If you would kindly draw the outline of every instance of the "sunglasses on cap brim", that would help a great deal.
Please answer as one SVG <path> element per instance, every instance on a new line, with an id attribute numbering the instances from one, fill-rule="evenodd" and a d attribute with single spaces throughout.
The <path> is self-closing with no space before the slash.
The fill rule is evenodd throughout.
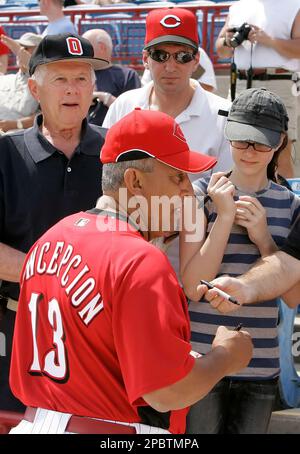
<path id="1" fill-rule="evenodd" d="M 166 51 L 161 49 L 149 49 L 148 53 L 151 59 L 155 61 L 160 63 L 164 63 L 169 60 L 171 56 L 174 58 L 177 63 L 184 64 L 188 63 L 195 59 L 195 58 L 197 51 L 192 52 L 190 51 L 179 51 L 172 53 Z"/>

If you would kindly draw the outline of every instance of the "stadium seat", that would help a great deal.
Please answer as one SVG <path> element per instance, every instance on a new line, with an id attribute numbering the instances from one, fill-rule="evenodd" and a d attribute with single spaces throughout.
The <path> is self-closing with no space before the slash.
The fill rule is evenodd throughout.
<path id="1" fill-rule="evenodd" d="M 120 54 L 123 62 L 125 58 L 125 64 L 129 64 L 130 60 L 126 61 L 126 57 L 130 56 L 131 61 L 133 58 L 138 64 L 142 64 L 142 51 L 144 46 L 145 34 L 145 20 L 141 20 L 137 21 L 123 21 L 120 25 L 120 33 L 122 37 L 122 44 L 120 48 Z"/>
<path id="2" fill-rule="evenodd" d="M 8 411 L 0 410 L 0 435 L 9 433 L 10 429 L 14 427 L 19 424 L 23 417 L 23 413 L 12 412 Z"/>
<path id="3" fill-rule="evenodd" d="M 30 32 L 38 34 L 40 32 L 39 31 L 36 25 L 31 24 L 17 23 L 8 23 L 10 24 L 5 23 L 4 22 L 3 27 L 5 31 L 8 36 L 14 39 L 18 39 L 25 33 Z"/>

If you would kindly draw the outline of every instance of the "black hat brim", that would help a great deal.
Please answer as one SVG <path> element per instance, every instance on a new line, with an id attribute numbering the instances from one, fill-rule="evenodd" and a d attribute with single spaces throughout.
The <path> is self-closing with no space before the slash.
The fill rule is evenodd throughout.
<path id="1" fill-rule="evenodd" d="M 225 129 L 225 137 L 230 141 L 247 141 L 259 143 L 274 148 L 278 146 L 280 142 L 281 132 L 257 126 L 237 122 L 228 120 Z"/>
<path id="2" fill-rule="evenodd" d="M 181 36 L 173 35 L 164 35 L 156 38 L 147 43 L 144 47 L 145 51 L 146 50 L 155 45 L 165 43 L 173 43 L 187 45 L 192 47 L 196 50 L 198 50 L 198 44 L 193 41 L 188 39 Z"/>

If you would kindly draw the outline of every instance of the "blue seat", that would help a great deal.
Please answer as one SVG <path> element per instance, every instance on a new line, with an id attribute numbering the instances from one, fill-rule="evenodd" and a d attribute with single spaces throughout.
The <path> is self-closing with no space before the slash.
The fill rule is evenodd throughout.
<path id="1" fill-rule="evenodd" d="M 123 21 L 120 25 L 120 31 L 122 38 L 122 44 L 120 50 L 120 54 L 123 63 L 127 64 L 134 59 L 136 64 L 142 64 L 142 53 L 144 45 L 145 35 L 145 20 L 140 20 L 138 21 Z M 125 57 L 130 56 L 130 60 L 127 61 Z"/>
<path id="2" fill-rule="evenodd" d="M 30 24 L 19 23 L 15 22 L 17 23 L 12 23 L 6 24 L 8 23 L 3 23 L 3 27 L 5 31 L 6 34 L 10 37 L 14 39 L 19 39 L 24 33 L 31 32 L 37 34 L 39 33 L 38 27 L 36 25 Z"/>
<path id="3" fill-rule="evenodd" d="M 280 389 L 280 394 L 282 402 L 285 407 L 300 407 L 300 377 L 297 373 L 294 362 L 296 355 L 300 355 L 299 337 L 295 339 L 293 333 L 295 316 L 298 309 L 291 309 L 281 300 L 279 300 L 279 323 L 278 327 L 279 337 L 280 359 L 280 366 L 281 368 L 279 385 Z"/>
<path id="4" fill-rule="evenodd" d="M 286 180 L 288 182 L 290 186 L 292 191 L 297 195 L 300 196 L 300 178 L 290 178 Z M 298 313 L 300 313 L 300 296 L 299 299 Z"/>

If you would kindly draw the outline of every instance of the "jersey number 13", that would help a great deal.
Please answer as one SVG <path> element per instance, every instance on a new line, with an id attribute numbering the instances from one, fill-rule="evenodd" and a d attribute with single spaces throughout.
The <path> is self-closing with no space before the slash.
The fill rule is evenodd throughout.
<path id="1" fill-rule="evenodd" d="M 43 299 L 41 294 L 37 293 L 32 293 L 29 304 L 29 308 L 31 315 L 31 324 L 33 340 L 33 360 L 29 370 L 31 374 L 46 375 L 50 378 L 56 381 L 66 381 L 68 374 L 67 356 L 64 341 L 64 333 L 61 314 L 59 304 L 57 300 L 53 297 L 48 303 L 48 319 L 53 335 L 53 345 L 55 348 L 49 350 L 43 359 L 43 364 L 41 364 L 39 357 L 39 353 L 37 341 L 38 313 L 38 305 Z"/>

